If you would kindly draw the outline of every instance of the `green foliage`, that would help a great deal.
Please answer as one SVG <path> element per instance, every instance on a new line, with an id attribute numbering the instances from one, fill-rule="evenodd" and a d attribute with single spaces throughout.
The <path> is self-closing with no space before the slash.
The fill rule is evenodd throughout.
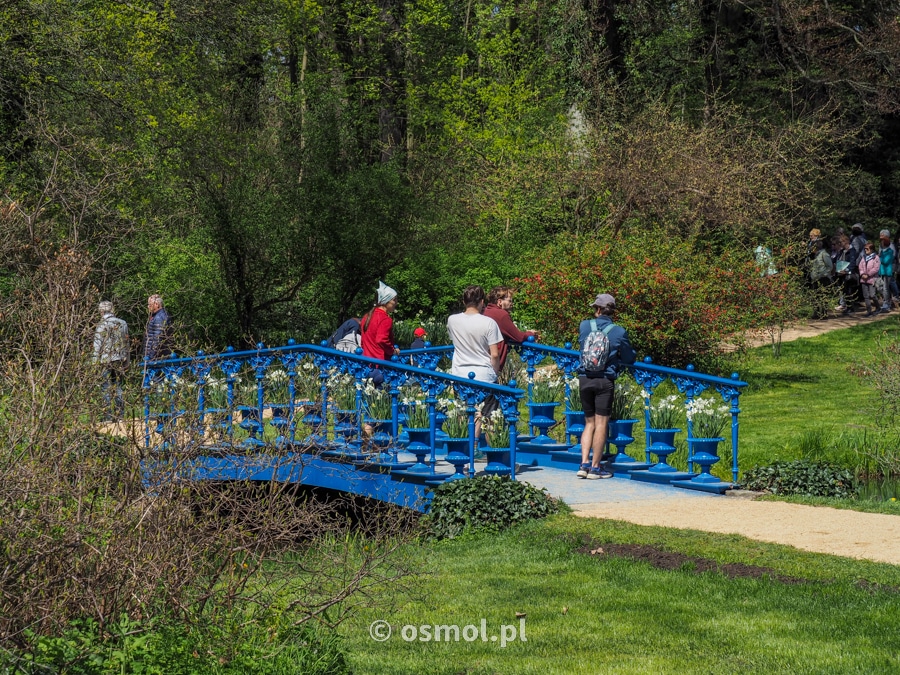
<path id="1" fill-rule="evenodd" d="M 533 274 L 519 279 L 522 289 L 519 297 L 528 315 L 551 342 L 562 343 L 576 336 L 580 321 L 588 317 L 590 303 L 598 292 L 610 292 L 617 298 L 618 311 L 615 321 L 626 328 L 638 355 L 650 354 L 657 362 L 676 367 L 688 364 L 711 366 L 723 338 L 762 320 L 752 309 L 755 305 L 790 301 L 790 297 L 759 299 L 754 290 L 770 278 L 762 278 L 749 256 L 744 258 L 730 252 L 716 253 L 684 241 L 672 241 L 660 231 L 650 231 L 613 241 L 596 238 L 562 236 L 531 259 Z"/>
<path id="2" fill-rule="evenodd" d="M 63 672 L 73 675 L 277 675 L 301 674 L 338 675 L 348 672 L 342 642 L 334 632 L 320 627 L 269 626 L 252 617 L 246 622 L 224 621 L 202 630 L 172 621 L 156 625 L 122 618 L 103 632 L 93 619 L 75 620 L 58 636 L 28 635 L 28 647 L 20 653 L 7 652 L 0 657 L 0 668 L 17 663 L 20 672 L 33 675 L 49 672 Z"/>
<path id="3" fill-rule="evenodd" d="M 434 495 L 427 514 L 423 521 L 424 530 L 429 538 L 440 539 L 454 538 L 464 533 L 481 531 L 498 532 L 512 526 L 534 518 L 541 518 L 559 511 L 562 504 L 546 492 L 527 483 L 494 476 L 480 476 L 443 483 L 434 489 Z"/>
<path id="4" fill-rule="evenodd" d="M 755 467 L 744 474 L 743 483 L 746 488 L 752 490 L 766 490 L 776 494 L 830 497 L 850 497 L 854 495 L 852 471 L 834 465 L 806 460 L 777 461 L 767 466 Z"/>

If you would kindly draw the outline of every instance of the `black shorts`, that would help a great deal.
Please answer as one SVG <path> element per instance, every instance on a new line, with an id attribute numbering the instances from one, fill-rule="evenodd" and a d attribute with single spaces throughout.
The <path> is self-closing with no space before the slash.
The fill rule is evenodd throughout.
<path id="1" fill-rule="evenodd" d="M 579 391 L 583 409 L 586 418 L 597 415 L 609 417 L 611 413 L 615 387 L 614 381 L 604 378 L 588 378 L 584 376 L 579 376 Z"/>
<path id="2" fill-rule="evenodd" d="M 489 393 L 484 400 L 481 412 L 482 417 L 489 417 L 493 411 L 500 408 L 499 402 L 495 395 Z"/>

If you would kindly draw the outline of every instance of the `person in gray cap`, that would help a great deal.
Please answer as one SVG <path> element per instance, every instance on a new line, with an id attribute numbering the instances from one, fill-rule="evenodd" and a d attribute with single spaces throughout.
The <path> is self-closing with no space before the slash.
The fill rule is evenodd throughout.
<path id="1" fill-rule="evenodd" d="M 582 461 L 576 477 L 590 479 L 611 478 L 612 474 L 601 467 L 615 391 L 615 381 L 622 367 L 634 363 L 635 355 L 626 330 L 612 321 L 616 311 L 616 300 L 612 295 L 604 293 L 598 295 L 590 306 L 594 312 L 594 317 L 581 322 L 579 330 L 579 340 L 581 347 L 581 363 L 579 369 L 579 391 L 585 418 L 585 428 L 581 438 Z"/>

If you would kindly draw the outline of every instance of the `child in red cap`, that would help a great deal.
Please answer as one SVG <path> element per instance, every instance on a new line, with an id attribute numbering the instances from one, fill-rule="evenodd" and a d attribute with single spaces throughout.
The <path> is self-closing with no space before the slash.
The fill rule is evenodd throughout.
<path id="1" fill-rule="evenodd" d="M 414 338 L 415 338 L 411 344 L 410 349 L 420 349 L 425 348 L 425 339 L 427 336 L 426 330 L 422 327 L 417 327 L 414 331 Z"/>

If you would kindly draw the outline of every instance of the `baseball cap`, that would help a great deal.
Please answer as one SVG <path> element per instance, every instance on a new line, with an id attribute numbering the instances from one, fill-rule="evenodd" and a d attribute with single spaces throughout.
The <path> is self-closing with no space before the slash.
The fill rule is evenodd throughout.
<path id="1" fill-rule="evenodd" d="M 419 327 L 414 330 L 414 337 L 423 337 L 427 335 L 426 331 L 423 327 Z"/>
<path id="2" fill-rule="evenodd" d="M 616 303 L 615 298 L 609 294 L 603 293 L 597 295 L 594 301 L 590 306 L 593 307 L 615 307 Z"/>

